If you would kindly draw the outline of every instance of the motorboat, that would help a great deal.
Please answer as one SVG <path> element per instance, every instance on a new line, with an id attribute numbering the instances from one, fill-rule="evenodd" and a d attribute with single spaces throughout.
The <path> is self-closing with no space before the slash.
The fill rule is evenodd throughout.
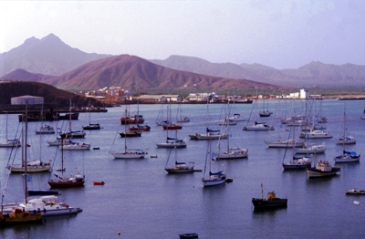
<path id="1" fill-rule="evenodd" d="M 150 129 L 150 126 L 146 125 L 142 125 L 136 124 L 138 125 L 134 126 L 128 128 L 130 132 L 131 131 L 135 131 L 139 132 L 146 131 L 144 132 L 149 131 L 150 131 L 151 127 Z"/>
<path id="2" fill-rule="evenodd" d="M 300 138 L 315 139 L 331 138 L 333 137 L 329 132 L 322 130 L 312 130 L 308 132 L 301 132 L 300 134 Z"/>
<path id="3" fill-rule="evenodd" d="M 365 195 L 365 190 L 361 190 L 357 188 L 353 188 L 353 189 L 346 190 L 346 195 Z"/>
<path id="4" fill-rule="evenodd" d="M 101 129 L 101 128 L 99 123 L 90 123 L 89 125 L 83 126 L 82 125 L 83 130 L 97 130 Z"/>
<path id="5" fill-rule="evenodd" d="M 120 135 L 122 138 L 127 137 L 141 137 L 142 132 L 141 134 L 141 132 L 133 131 L 128 131 L 124 132 L 121 132 Z"/>

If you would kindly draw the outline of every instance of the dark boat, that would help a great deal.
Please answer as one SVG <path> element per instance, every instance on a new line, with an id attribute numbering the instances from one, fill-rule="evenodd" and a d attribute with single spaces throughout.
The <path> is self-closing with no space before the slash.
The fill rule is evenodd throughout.
<path id="1" fill-rule="evenodd" d="M 262 198 L 252 198 L 252 202 L 255 210 L 262 210 L 278 208 L 286 208 L 287 206 L 287 201 L 289 201 L 285 198 L 277 198 L 275 192 L 273 191 L 268 193 L 267 199 L 264 199 L 263 194 L 263 187 L 261 183 L 262 193 Z"/>
<path id="2" fill-rule="evenodd" d="M 137 123 L 137 126 L 129 127 L 129 131 L 135 131 L 139 132 L 144 131 L 150 131 L 150 126 L 146 125 L 138 125 Z"/>
<path id="3" fill-rule="evenodd" d="M 45 191 L 39 190 L 40 191 L 34 190 L 29 190 L 28 192 L 28 196 L 38 196 L 53 195 L 57 195 L 59 194 L 58 191 L 50 190 Z"/>
<path id="4" fill-rule="evenodd" d="M 129 124 L 142 124 L 144 123 L 144 119 L 142 115 L 135 115 L 133 116 L 122 117 L 120 120 L 122 125 Z"/>
<path id="5" fill-rule="evenodd" d="M 184 234 L 179 234 L 180 238 L 181 239 L 194 238 L 198 238 L 198 234 L 196 233 L 182 233 Z"/>
<path id="6" fill-rule="evenodd" d="M 122 138 L 127 137 L 141 137 L 141 133 L 140 132 L 132 131 L 128 131 L 126 132 L 121 132 L 120 135 Z"/>
<path id="7" fill-rule="evenodd" d="M 86 134 L 85 132 L 81 131 L 70 131 L 72 132 L 67 132 L 59 134 L 62 139 L 67 138 L 84 138 Z"/>
<path id="8" fill-rule="evenodd" d="M 270 114 L 274 114 L 272 112 L 268 111 L 262 111 L 259 113 L 260 117 L 269 117 L 272 115 Z"/>
<path id="9" fill-rule="evenodd" d="M 72 113 L 67 113 L 64 115 L 57 114 L 56 117 L 57 120 L 78 120 L 79 114 L 78 112 L 74 112 Z"/>

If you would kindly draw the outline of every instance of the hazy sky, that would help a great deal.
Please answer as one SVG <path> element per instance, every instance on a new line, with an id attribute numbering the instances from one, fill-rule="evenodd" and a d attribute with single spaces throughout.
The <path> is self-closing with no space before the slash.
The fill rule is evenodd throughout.
<path id="1" fill-rule="evenodd" d="M 147 59 L 165 59 L 171 55 L 194 56 L 216 63 L 229 62 L 238 64 L 245 63 L 257 63 L 281 69 L 286 68 L 297 68 L 313 61 L 339 65 L 347 63 L 365 65 L 365 0 L 306 0 L 288 1 L 284 0 L 190 1 L 135 1 L 0 1 L 0 53 L 6 52 L 20 45 L 28 38 L 33 36 L 39 39 L 53 33 L 70 46 L 89 53 L 110 54 L 116 55 L 123 54 L 135 55 Z"/>

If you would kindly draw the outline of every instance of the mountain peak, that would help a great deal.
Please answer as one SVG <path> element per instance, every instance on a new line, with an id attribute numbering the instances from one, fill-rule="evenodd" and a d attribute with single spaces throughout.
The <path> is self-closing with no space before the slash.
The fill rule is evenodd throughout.
<path id="1" fill-rule="evenodd" d="M 39 39 L 38 39 L 33 36 L 33 37 L 26 39 L 24 42 L 25 45 L 31 45 L 39 42 Z"/>
<path id="2" fill-rule="evenodd" d="M 50 33 L 50 34 L 46 36 L 41 39 L 42 42 L 62 42 L 62 40 L 58 37 L 52 33 Z"/>

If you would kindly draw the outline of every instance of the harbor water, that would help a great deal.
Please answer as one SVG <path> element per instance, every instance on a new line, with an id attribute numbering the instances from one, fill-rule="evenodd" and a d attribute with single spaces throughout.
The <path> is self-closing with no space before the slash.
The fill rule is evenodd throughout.
<path id="1" fill-rule="evenodd" d="M 311 139 L 310 142 L 325 143 L 327 147 L 325 154 L 316 155 L 317 160 L 327 160 L 333 164 L 335 156 L 342 154 L 343 147 L 335 143 L 344 133 L 344 108 L 346 108 L 346 132 L 357 139 L 356 145 L 346 146 L 346 150 L 354 150 L 363 155 L 365 142 L 365 120 L 360 119 L 364 114 L 364 102 L 354 100 L 342 101 L 333 99 L 314 102 L 309 101 L 271 100 L 264 104 L 274 114 L 267 118 L 259 118 L 258 113 L 263 107 L 262 103 L 231 105 L 231 113 L 238 113 L 245 119 L 230 127 L 230 143 L 232 147 L 248 148 L 248 159 L 211 161 L 211 155 L 207 155 L 209 141 L 190 140 L 189 134 L 204 133 L 208 123 L 212 129 L 222 129 L 218 122 L 225 117 L 225 104 L 210 104 L 208 108 L 203 104 L 185 104 L 181 106 L 183 114 L 190 118 L 190 122 L 182 123 L 183 128 L 177 131 L 177 138 L 187 140 L 187 148 L 177 149 L 178 161 L 195 162 L 195 168 L 203 171 L 180 175 L 168 175 L 164 169 L 166 165 L 171 166 L 174 162 L 172 149 L 157 148 L 155 143 L 165 141 L 167 136 L 175 138 L 175 131 L 166 131 L 160 126 L 156 126 L 156 121 L 163 109 L 166 115 L 167 105 L 132 105 L 109 108 L 106 113 L 81 113 L 78 120 L 72 120 L 71 130 L 81 130 L 83 124 L 100 123 L 102 130 L 86 131 L 86 138 L 75 140 L 91 144 L 91 149 L 86 151 L 64 151 L 65 174 L 85 173 L 86 177 L 85 188 L 59 189 L 61 200 L 71 206 L 84 209 L 81 213 L 71 216 L 44 218 L 42 223 L 0 228 L 0 238 L 83 238 L 168 239 L 179 238 L 179 233 L 196 232 L 202 239 L 242 238 L 365 238 L 365 196 L 347 196 L 344 191 L 354 188 L 365 189 L 365 165 L 362 157 L 359 164 L 335 164 L 342 169 L 336 177 L 309 179 L 305 171 L 283 171 L 282 162 L 291 160 L 292 150 L 268 148 L 265 141 L 281 139 L 287 139 L 290 131 L 288 126 L 281 124 L 279 119 L 287 116 L 293 104 L 293 114 L 304 114 L 305 109 L 316 109 L 315 117 L 320 113 L 327 118 L 326 128 L 334 137 L 330 139 Z M 24 201 L 24 174 L 9 174 L 6 166 L 10 163 L 21 163 L 21 150 L 0 147 L 0 177 L 4 203 Z M 145 120 L 144 124 L 151 126 L 150 132 L 143 132 L 141 137 L 127 138 L 127 148 L 148 148 L 148 156 L 143 159 L 114 159 L 110 151 L 124 151 L 124 140 L 118 133 L 124 131 L 125 126 L 120 124 L 126 106 L 131 114 L 137 114 L 137 108 Z M 40 158 L 46 162 L 51 159 L 55 169 L 61 168 L 61 151 L 58 147 L 48 146 L 47 141 L 56 139 L 57 135 L 36 135 L 35 130 L 41 126 L 41 122 L 29 122 L 28 127 L 29 159 Z M 255 212 L 251 200 L 262 197 L 261 183 L 265 192 L 274 191 L 278 197 L 288 198 L 288 208 Z M 5 141 L 7 128 L 8 138 L 19 137 L 22 124 L 18 122 L 18 115 L 4 115 L 0 116 L 0 141 Z M 228 178 L 232 178 L 234 182 L 215 187 L 203 188 L 201 180 L 206 175 L 210 162 L 213 170 L 224 169 Z M 29 190 L 49 190 L 47 181 L 55 172 L 32 174 L 28 182 Z M 255 120 L 272 124 L 276 129 L 270 132 L 241 130 L 248 124 L 253 124 Z M 43 122 L 65 132 L 68 121 Z M 212 152 L 216 152 L 219 141 L 222 148 L 226 147 L 227 140 L 212 141 Z M 171 121 L 176 120 L 177 104 L 171 104 Z M 104 181 L 105 185 L 93 185 L 93 181 Z M 353 201 L 359 201 L 361 205 L 355 205 Z"/>

